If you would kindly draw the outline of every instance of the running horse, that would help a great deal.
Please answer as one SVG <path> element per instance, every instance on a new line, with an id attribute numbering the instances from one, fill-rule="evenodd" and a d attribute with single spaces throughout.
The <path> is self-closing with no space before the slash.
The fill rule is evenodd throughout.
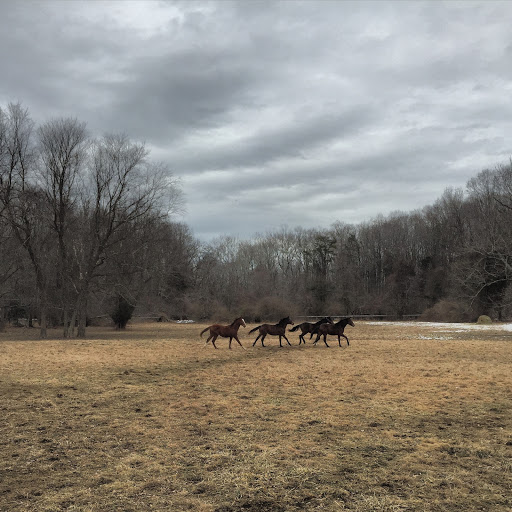
<path id="1" fill-rule="evenodd" d="M 265 337 L 269 334 L 279 336 L 280 347 L 282 347 L 281 339 L 283 336 L 287 343 L 291 346 L 291 345 L 285 334 L 287 324 L 288 325 L 294 325 L 289 316 L 288 317 L 281 319 L 278 323 L 273 325 L 269 324 L 263 324 L 254 328 L 248 332 L 250 334 L 258 330 L 259 330 L 259 333 L 253 344 L 254 347 L 256 343 L 261 337 L 261 343 L 263 347 L 265 347 L 264 342 Z"/>
<path id="2" fill-rule="evenodd" d="M 306 344 L 305 340 L 304 335 L 309 333 L 311 334 L 310 339 L 312 338 L 313 334 L 317 334 L 319 326 L 325 323 L 332 324 L 333 322 L 330 317 L 325 317 L 315 323 L 305 322 L 297 325 L 289 330 L 290 332 L 294 332 L 301 328 L 301 334 L 299 334 L 299 345 L 303 343 Z"/>
<path id="3" fill-rule="evenodd" d="M 350 317 L 346 318 L 342 318 L 337 322 L 333 324 L 323 324 L 319 326 L 316 340 L 312 343 L 316 345 L 319 340 L 322 335 L 323 337 L 323 341 L 328 348 L 329 346 L 326 341 L 327 335 L 338 335 L 338 341 L 340 348 L 341 346 L 341 337 L 345 338 L 347 342 L 347 346 L 350 345 L 348 337 L 344 333 L 344 328 L 348 325 L 354 326 L 353 320 Z"/>
<path id="4" fill-rule="evenodd" d="M 225 337 L 229 337 L 229 349 L 231 349 L 231 343 L 233 338 L 237 341 L 240 346 L 245 349 L 238 338 L 238 330 L 240 326 L 246 327 L 246 323 L 242 317 L 237 317 L 231 324 L 227 326 L 218 324 L 214 324 L 206 328 L 201 332 L 200 337 L 208 330 L 210 330 L 210 333 L 206 342 L 206 344 L 211 340 L 213 345 L 216 350 L 217 348 L 215 342 L 218 336 Z"/>

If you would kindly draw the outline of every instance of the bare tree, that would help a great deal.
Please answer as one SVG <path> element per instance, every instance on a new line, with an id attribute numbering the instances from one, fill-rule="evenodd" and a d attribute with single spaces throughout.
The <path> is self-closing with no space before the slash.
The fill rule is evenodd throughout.
<path id="1" fill-rule="evenodd" d="M 512 281 L 512 209 L 508 208 L 512 201 L 510 194 L 512 178 L 512 168 L 499 167 L 494 170 L 485 170 L 468 182 L 468 201 L 472 206 L 468 213 L 469 223 L 469 235 L 459 267 L 458 277 L 463 289 L 473 304 L 477 303 L 482 312 L 490 314 L 493 310 L 501 320 L 506 290 Z"/>
<path id="2" fill-rule="evenodd" d="M 60 302 L 60 307 L 63 313 L 64 335 L 69 336 L 70 321 L 68 314 L 72 293 L 69 288 L 72 281 L 71 270 L 69 266 L 70 234 L 70 229 L 76 229 L 72 225 L 76 219 L 75 210 L 79 192 L 81 188 L 80 175 L 84 170 L 89 142 L 85 124 L 71 118 L 50 120 L 38 129 L 39 143 L 39 162 L 38 183 L 44 194 L 51 217 L 51 227 L 55 232 L 58 244 L 58 250 L 59 260 L 56 271 L 56 284 L 57 298 Z"/>
<path id="3" fill-rule="evenodd" d="M 95 142 L 90 162 L 90 171 L 80 198 L 80 205 L 78 213 L 79 221 L 72 245 L 72 252 L 76 271 L 73 282 L 76 294 L 75 313 L 78 320 L 78 337 L 85 336 L 87 305 L 91 282 L 100 275 L 100 270 L 112 251 L 129 236 L 130 231 L 129 227 L 149 215 L 167 216 L 169 212 L 180 207 L 180 195 L 177 185 L 162 166 L 154 166 L 146 160 L 148 153 L 143 144 L 132 143 L 125 135 L 108 135 Z"/>
<path id="4" fill-rule="evenodd" d="M 32 134 L 34 125 L 27 110 L 19 103 L 10 103 L 3 115 L 2 157 L 0 173 L 0 199 L 2 214 L 8 223 L 21 248 L 27 251 L 34 270 L 38 295 L 39 311 L 40 335 L 43 339 L 47 334 L 47 315 L 49 303 L 49 277 L 52 267 L 51 263 L 52 251 L 51 234 L 48 230 L 45 218 L 47 211 L 44 199 L 35 182 L 35 148 Z"/>

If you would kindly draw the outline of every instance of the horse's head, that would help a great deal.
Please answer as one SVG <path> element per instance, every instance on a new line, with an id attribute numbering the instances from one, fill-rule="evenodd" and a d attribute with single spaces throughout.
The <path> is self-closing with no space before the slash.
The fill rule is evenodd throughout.
<path id="1" fill-rule="evenodd" d="M 294 323 L 290 318 L 289 316 L 280 320 L 279 324 L 284 325 L 294 325 Z"/>
<path id="2" fill-rule="evenodd" d="M 242 318 L 244 317 L 238 317 L 233 321 L 232 325 L 236 325 L 246 327 L 246 324 L 244 319 Z"/>
<path id="3" fill-rule="evenodd" d="M 355 327 L 355 325 L 352 320 L 351 317 L 348 317 L 346 320 L 348 325 L 352 325 L 350 326 Z"/>

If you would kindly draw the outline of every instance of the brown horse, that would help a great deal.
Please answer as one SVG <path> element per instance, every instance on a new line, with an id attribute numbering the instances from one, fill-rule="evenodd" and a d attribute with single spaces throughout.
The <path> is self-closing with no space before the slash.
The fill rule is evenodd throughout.
<path id="1" fill-rule="evenodd" d="M 301 334 L 299 334 L 299 345 L 302 343 L 306 344 L 305 340 L 304 335 L 309 333 L 311 334 L 310 338 L 318 332 L 318 327 L 323 324 L 326 323 L 332 324 L 333 322 L 330 317 L 325 317 L 315 323 L 305 322 L 297 325 L 288 331 L 293 332 L 301 328 Z"/>
<path id="2" fill-rule="evenodd" d="M 288 325 L 294 325 L 289 316 L 288 317 L 281 319 L 278 323 L 273 325 L 269 324 L 263 324 L 254 328 L 248 332 L 249 334 L 259 330 L 259 333 L 253 344 L 253 347 L 261 336 L 261 343 L 264 348 L 264 342 L 265 337 L 269 334 L 279 336 L 280 347 L 282 347 L 281 339 L 283 336 L 287 343 L 291 346 L 291 345 L 285 334 L 287 324 Z"/>
<path id="3" fill-rule="evenodd" d="M 229 349 L 231 349 L 231 343 L 233 338 L 237 341 L 240 346 L 245 349 L 238 338 L 237 332 L 240 326 L 246 327 L 246 323 L 242 317 L 238 317 L 228 326 L 216 324 L 210 326 L 203 330 L 200 335 L 202 337 L 203 333 L 210 329 L 209 337 L 206 342 L 206 344 L 211 340 L 213 345 L 216 350 L 217 348 L 215 342 L 218 336 L 225 337 L 229 337 Z"/>
<path id="4" fill-rule="evenodd" d="M 328 348 L 329 346 L 326 341 L 327 335 L 338 335 L 338 341 L 340 348 L 341 346 L 341 341 L 340 339 L 342 335 L 346 340 L 349 346 L 349 339 L 344 334 L 344 328 L 348 325 L 354 326 L 353 320 L 349 317 L 347 318 L 342 318 L 337 322 L 333 324 L 323 324 L 319 326 L 318 331 L 317 337 L 313 344 L 316 344 L 319 340 L 322 335 L 323 337 L 323 341 Z"/>

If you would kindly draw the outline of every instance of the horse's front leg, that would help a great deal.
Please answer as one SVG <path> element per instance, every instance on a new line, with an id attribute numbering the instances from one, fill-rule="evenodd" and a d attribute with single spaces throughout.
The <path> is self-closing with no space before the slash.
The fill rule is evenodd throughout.
<path id="1" fill-rule="evenodd" d="M 231 347 L 232 337 L 229 337 L 229 345 L 228 346 L 231 351 Z"/>
<path id="2" fill-rule="evenodd" d="M 346 339 L 348 347 L 350 345 L 348 337 L 346 335 L 342 334 L 342 336 Z"/>
<path id="3" fill-rule="evenodd" d="M 324 342 L 327 347 L 329 347 L 329 346 L 326 341 L 326 339 L 327 335 L 325 333 L 324 336 Z"/>
<path id="4" fill-rule="evenodd" d="M 235 339 L 241 347 L 245 350 L 245 347 L 243 346 L 238 338 L 238 336 L 233 337 L 235 338 Z"/>
<path id="5" fill-rule="evenodd" d="M 283 335 L 283 336 L 287 342 L 290 347 L 291 345 L 291 344 L 286 336 L 287 335 Z"/>

